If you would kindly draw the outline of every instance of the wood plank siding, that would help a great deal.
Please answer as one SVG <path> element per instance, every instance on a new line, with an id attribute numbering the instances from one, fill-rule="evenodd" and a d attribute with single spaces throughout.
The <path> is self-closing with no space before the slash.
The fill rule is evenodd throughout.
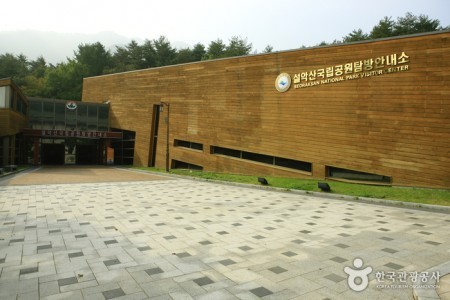
<path id="1" fill-rule="evenodd" d="M 19 96 L 21 101 L 23 101 L 24 105 L 28 106 L 28 100 L 23 94 L 18 86 L 9 78 L 0 79 L 0 87 L 6 87 L 10 88 L 7 99 L 2 100 L 6 102 L 0 105 L 0 137 L 5 136 L 12 136 L 17 134 L 21 132 L 23 128 L 25 128 L 28 122 L 28 118 L 26 114 L 28 108 L 24 108 L 25 114 L 18 111 L 17 104 Z M 9 107 L 11 104 L 11 98 L 12 100 L 13 107 Z M 3 97 L 5 98 L 5 94 Z"/>
<path id="2" fill-rule="evenodd" d="M 205 170 L 262 175 L 275 175 L 314 178 L 327 177 L 327 167 L 341 168 L 391 177 L 393 185 L 450 188 L 450 31 L 438 33 L 411 36 L 334 46 L 320 47 L 163 67 L 83 79 L 83 101 L 96 102 L 111 101 L 110 126 L 136 132 L 134 165 L 149 165 L 151 156 L 151 131 L 154 106 L 162 101 L 170 103 L 170 159 L 200 166 Z M 312 172 L 302 171 L 211 153 L 212 146 L 312 163 Z M 160 116 L 156 163 L 156 167 L 165 168 L 165 110 Z M 282 93 L 275 90 L 275 79 L 282 72 L 288 73 L 293 81 L 289 90 Z M 355 69 L 339 75 L 337 68 L 329 79 L 335 78 L 336 82 L 326 83 L 326 69 L 347 64 Z M 174 139 L 203 144 L 203 151 L 174 146 Z M 299 83 L 315 85 L 295 89 L 294 76 L 308 71 L 308 79 Z M 358 63 L 371 59 L 373 69 L 357 71 Z M 401 54 L 409 57 L 400 64 Z M 395 65 L 390 60 L 395 53 Z M 382 68 L 380 57 L 385 60 Z M 381 70 L 380 74 L 369 73 Z M 320 70 L 325 72 L 321 79 Z M 351 79 L 346 75 L 358 77 Z"/>

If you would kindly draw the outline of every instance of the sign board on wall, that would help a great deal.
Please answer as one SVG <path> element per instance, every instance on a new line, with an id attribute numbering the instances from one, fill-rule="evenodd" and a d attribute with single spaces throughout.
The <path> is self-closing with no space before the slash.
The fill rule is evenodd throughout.
<path id="1" fill-rule="evenodd" d="M 280 92 L 286 92 L 291 85 L 291 80 L 295 89 L 299 89 L 321 85 L 340 82 L 350 80 L 359 79 L 405 71 L 409 71 L 409 57 L 404 51 L 399 54 L 394 53 L 337 65 L 327 66 L 322 68 L 312 69 L 295 73 L 292 77 L 287 73 L 282 73 L 275 79 L 275 88 Z"/>
<path id="2" fill-rule="evenodd" d="M 50 130 L 28 129 L 23 129 L 24 135 L 31 136 L 43 137 L 54 138 L 68 138 L 72 137 L 79 138 L 88 138 L 92 139 L 107 138 L 117 138 L 119 139 L 123 137 L 121 132 L 97 131 L 89 131 L 67 130 Z"/>

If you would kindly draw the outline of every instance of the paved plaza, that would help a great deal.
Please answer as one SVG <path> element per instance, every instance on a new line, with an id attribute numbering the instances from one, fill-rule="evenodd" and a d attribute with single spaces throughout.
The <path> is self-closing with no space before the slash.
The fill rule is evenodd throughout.
<path id="1" fill-rule="evenodd" d="M 450 261 L 450 214 L 324 198 L 279 191 L 252 188 L 170 177 L 166 177 L 113 168 L 70 168 L 61 170 L 43 168 L 0 179 L 0 299 L 261 299 L 413 299 L 413 281 L 429 284 L 437 273 L 429 269 Z M 354 272 L 368 271 L 368 287 L 358 293 L 349 287 L 348 274 L 344 269 Z M 359 286 L 364 285 L 364 274 L 352 282 Z M 74 180 L 78 172 L 86 172 L 83 180 Z"/>

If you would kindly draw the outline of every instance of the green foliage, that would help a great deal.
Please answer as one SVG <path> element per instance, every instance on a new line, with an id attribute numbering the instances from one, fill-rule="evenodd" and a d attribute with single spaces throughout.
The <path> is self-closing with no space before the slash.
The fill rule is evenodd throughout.
<path id="1" fill-rule="evenodd" d="M 374 39 L 379 38 L 384 38 L 393 36 L 394 32 L 394 28 L 395 22 L 389 17 L 385 17 L 381 20 L 380 20 L 378 24 L 374 26 L 370 34 L 370 38 Z"/>
<path id="2" fill-rule="evenodd" d="M 363 33 L 362 29 L 357 29 L 359 30 L 354 30 L 345 37 L 343 38 L 343 42 L 346 43 L 358 41 L 361 41 L 369 39 L 369 35 L 364 33 Z"/>
<path id="3" fill-rule="evenodd" d="M 269 45 L 267 45 L 263 51 L 263 53 L 272 53 L 273 51 L 273 46 Z"/>
<path id="4" fill-rule="evenodd" d="M 75 61 L 79 64 L 83 65 L 86 69 L 85 77 L 95 76 L 104 74 L 104 70 L 110 68 L 112 64 L 112 57 L 109 51 L 106 51 L 104 46 L 99 42 L 92 44 L 82 44 L 78 46 L 78 51 L 74 52 L 75 57 Z"/>
<path id="5" fill-rule="evenodd" d="M 82 86 L 82 80 L 88 72 L 87 65 L 81 64 L 74 60 L 70 60 L 66 63 L 61 63 L 54 67 L 49 68 L 46 73 L 46 83 L 45 96 L 58 99 L 77 100 L 81 100 Z"/>
<path id="6" fill-rule="evenodd" d="M 21 54 L 16 56 L 10 53 L 5 53 L 7 54 L 0 55 L 0 78 L 11 78 L 19 85 L 24 85 L 24 78 L 28 73 L 28 61 L 25 56 Z"/>
<path id="7" fill-rule="evenodd" d="M 155 57 L 156 65 L 157 67 L 171 65 L 173 64 L 176 57 L 177 51 L 171 45 L 167 38 L 163 36 L 160 36 L 159 39 L 154 40 L 153 43 L 155 50 Z"/>
<path id="8" fill-rule="evenodd" d="M 202 60 L 215 59 L 221 58 L 225 57 L 225 52 L 226 46 L 221 39 L 217 39 L 217 40 L 210 42 L 210 43 L 207 50 L 205 55 Z"/>
<path id="9" fill-rule="evenodd" d="M 425 15 L 416 16 L 409 12 L 403 17 L 398 17 L 397 21 L 393 21 L 391 17 L 384 17 L 378 24 L 374 26 L 370 34 L 363 33 L 362 29 L 354 30 L 346 36 L 342 38 L 344 43 L 373 39 L 390 37 L 402 35 L 430 32 L 445 29 L 440 26 L 440 21 L 436 19 L 431 19 Z"/>
<path id="10" fill-rule="evenodd" d="M 240 56 L 249 55 L 251 51 L 252 47 L 252 44 L 247 42 L 247 38 L 243 39 L 239 37 L 235 36 L 233 36 L 230 40 L 228 45 L 226 46 L 225 51 L 225 56 L 228 57 Z"/>
<path id="11" fill-rule="evenodd" d="M 419 33 L 434 31 L 442 29 L 440 26 L 440 21 L 436 19 L 437 20 L 431 20 L 428 16 L 424 15 L 414 16 L 409 12 L 403 17 L 399 17 L 393 27 L 394 36 L 401 35 Z"/>

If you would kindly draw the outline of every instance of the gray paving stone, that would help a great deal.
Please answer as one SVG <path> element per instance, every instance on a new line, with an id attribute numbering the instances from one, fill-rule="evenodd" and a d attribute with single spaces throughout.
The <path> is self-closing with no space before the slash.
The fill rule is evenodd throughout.
<path id="1" fill-rule="evenodd" d="M 33 267 L 29 268 L 21 269 L 19 274 L 22 275 L 30 274 L 31 273 L 35 273 L 39 271 L 39 268 L 37 267 Z"/>
<path id="2" fill-rule="evenodd" d="M 193 280 L 194 282 L 200 286 L 202 286 L 214 283 L 214 281 L 210 279 L 211 278 L 205 276 L 205 277 L 200 278 Z"/>
<path id="3" fill-rule="evenodd" d="M 159 274 L 164 272 L 161 268 L 157 267 L 158 268 L 154 268 L 145 270 L 145 271 L 148 275 L 152 275 Z"/>
<path id="4" fill-rule="evenodd" d="M 284 193 L 181 179 L 168 179 L 156 181 L 75 184 L 67 185 L 0 186 L 0 238 L 0 269 L 0 299 L 46 298 L 51 299 L 104 299 L 108 297 L 120 297 L 124 299 L 268 299 L 356 299 L 362 295 L 351 291 L 347 285 L 344 267 L 351 267 L 355 258 L 362 258 L 365 266 L 372 266 L 371 282 L 365 292 L 369 299 L 409 299 L 413 293 L 410 289 L 400 290 L 378 289 L 374 283 L 375 272 L 423 271 L 450 260 L 450 255 L 447 250 L 450 238 L 443 228 L 449 224 L 448 215 L 424 211 L 318 198 L 290 193 Z"/>
<path id="5" fill-rule="evenodd" d="M 273 292 L 263 287 L 259 287 L 251 290 L 249 291 L 254 294 L 260 298 L 273 294 Z"/>
<path id="6" fill-rule="evenodd" d="M 71 277 L 69 278 L 59 279 L 58 281 L 58 285 L 61 287 L 62 286 L 78 283 L 78 281 L 76 277 Z"/>
<path id="7" fill-rule="evenodd" d="M 102 293 L 106 300 L 107 299 L 111 299 L 123 296 L 125 296 L 125 294 L 121 288 L 117 288 L 119 289 L 110 290 L 102 292 Z"/>

